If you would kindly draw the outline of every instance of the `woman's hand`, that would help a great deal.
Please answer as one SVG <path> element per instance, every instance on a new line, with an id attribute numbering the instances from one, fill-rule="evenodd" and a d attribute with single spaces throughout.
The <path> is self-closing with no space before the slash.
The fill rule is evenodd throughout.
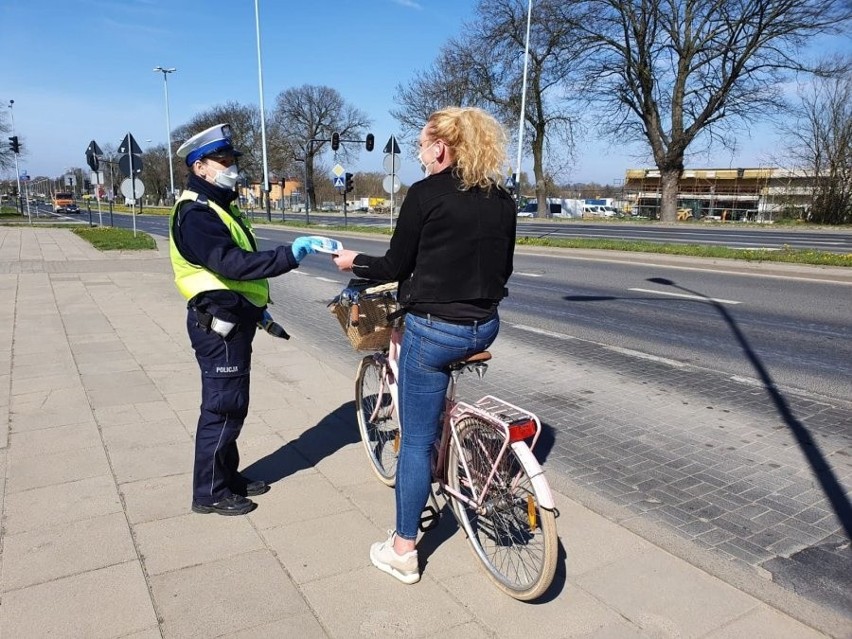
<path id="1" fill-rule="evenodd" d="M 360 253 L 351 250 L 343 249 L 333 257 L 333 261 L 341 271 L 351 271 L 355 257 Z"/>

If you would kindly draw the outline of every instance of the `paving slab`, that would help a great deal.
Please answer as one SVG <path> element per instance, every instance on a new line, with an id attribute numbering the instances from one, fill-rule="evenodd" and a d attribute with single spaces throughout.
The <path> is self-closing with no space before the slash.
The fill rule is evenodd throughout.
<path id="1" fill-rule="evenodd" d="M 8 592 L 3 595 L 3 613 L 0 619 L 0 629 L 4 637 L 35 639 L 63 637 L 77 637 L 89 639 L 112 639 L 143 631 L 147 632 L 158 623 L 142 572 L 137 562 L 127 562 Z"/>
<path id="2" fill-rule="evenodd" d="M 3 589 L 8 591 L 53 580 L 58 578 L 135 560 L 136 552 L 124 513 L 119 512 L 61 525 L 61 531 L 55 527 L 45 527 L 19 534 L 5 536 L 3 544 Z"/>
<path id="3" fill-rule="evenodd" d="M 202 638 L 217 637 L 274 624 L 284 633 L 293 618 L 304 625 L 308 606 L 285 572 L 269 551 L 259 550 L 154 576 L 149 579 L 152 595 L 162 620 L 161 630 L 164 638 Z"/>

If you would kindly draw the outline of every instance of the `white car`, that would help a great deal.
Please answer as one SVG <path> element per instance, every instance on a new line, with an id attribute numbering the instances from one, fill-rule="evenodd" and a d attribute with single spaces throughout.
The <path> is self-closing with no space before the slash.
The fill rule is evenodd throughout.
<path id="1" fill-rule="evenodd" d="M 517 214 L 518 217 L 534 217 L 537 211 L 537 202 L 533 201 L 527 203 L 524 207 L 519 210 Z M 561 204 L 553 202 L 551 202 L 549 206 L 551 216 L 557 217 L 561 215 L 562 209 Z"/>

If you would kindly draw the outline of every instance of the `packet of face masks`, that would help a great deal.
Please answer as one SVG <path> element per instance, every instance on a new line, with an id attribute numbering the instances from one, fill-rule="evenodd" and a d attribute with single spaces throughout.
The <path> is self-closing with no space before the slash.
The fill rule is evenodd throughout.
<path id="1" fill-rule="evenodd" d="M 320 241 L 319 245 L 314 245 L 313 247 L 317 252 L 335 254 L 344 249 L 341 241 L 330 238 L 321 236 L 310 236 L 310 239 Z"/>

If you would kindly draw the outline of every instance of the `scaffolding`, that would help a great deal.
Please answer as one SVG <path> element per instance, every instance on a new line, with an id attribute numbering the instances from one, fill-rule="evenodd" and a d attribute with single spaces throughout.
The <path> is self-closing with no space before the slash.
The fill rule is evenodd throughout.
<path id="1" fill-rule="evenodd" d="M 806 172 L 764 167 L 752 168 L 720 169 L 694 169 L 684 170 L 679 181 L 677 204 L 679 219 L 699 219 L 769 221 L 783 212 L 800 211 L 807 208 L 813 192 L 813 179 Z M 627 169 L 623 187 L 623 199 L 631 214 L 655 219 L 659 218 L 661 198 L 661 175 L 658 169 Z"/>

